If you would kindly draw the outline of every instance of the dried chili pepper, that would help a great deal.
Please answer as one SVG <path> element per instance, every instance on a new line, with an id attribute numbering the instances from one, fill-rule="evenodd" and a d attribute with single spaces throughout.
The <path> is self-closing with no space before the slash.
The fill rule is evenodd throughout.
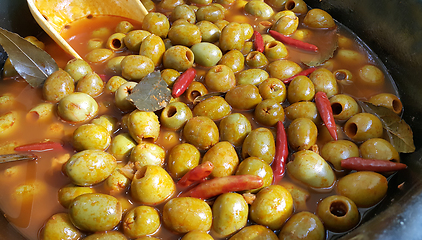
<path id="1" fill-rule="evenodd" d="M 47 142 L 35 143 L 29 144 L 16 147 L 14 150 L 19 152 L 28 151 L 32 151 L 39 152 L 53 150 L 58 150 L 63 148 L 63 146 L 62 144 L 58 142 L 46 141 Z"/>
<path id="2" fill-rule="evenodd" d="M 207 161 L 192 169 L 183 176 L 177 183 L 178 186 L 182 187 L 186 187 L 191 185 L 196 182 L 200 182 L 210 175 L 213 169 L 214 169 L 214 165 L 211 162 Z"/>
<path id="3" fill-rule="evenodd" d="M 283 80 L 284 85 L 285 84 L 289 84 L 295 77 L 300 76 L 307 76 L 316 70 L 316 68 L 309 68 L 305 70 L 304 70 L 293 76 Z"/>
<path id="4" fill-rule="evenodd" d="M 254 175 L 230 175 L 230 176 L 214 178 L 199 184 L 188 191 L 180 195 L 186 197 L 193 197 L 202 199 L 206 199 L 225 193 L 239 191 L 249 190 L 258 188 L 263 186 L 263 180 L 261 177 Z"/>
<path id="5" fill-rule="evenodd" d="M 287 139 L 285 129 L 282 121 L 278 121 L 277 125 L 276 146 L 276 151 L 274 160 L 272 164 L 273 174 L 273 184 L 277 184 L 283 177 L 285 172 L 286 164 L 287 159 L 289 154 L 288 149 Z"/>
<path id="6" fill-rule="evenodd" d="M 190 68 L 185 71 L 185 72 L 181 74 L 175 82 L 172 89 L 172 95 L 175 99 L 176 98 L 183 94 L 192 81 L 195 79 L 196 75 L 196 71 L 194 68 Z"/>
<path id="7" fill-rule="evenodd" d="M 337 141 L 338 138 L 336 125 L 334 119 L 330 101 L 329 100 L 325 92 L 317 92 L 315 95 L 315 101 L 318 111 L 319 112 L 324 123 L 333 139 Z"/>
<path id="8" fill-rule="evenodd" d="M 273 30 L 270 30 L 269 33 L 277 40 L 285 44 L 296 47 L 296 48 L 303 49 L 303 50 L 316 52 L 318 51 L 318 47 L 312 44 L 308 43 L 289 37 L 278 32 Z"/>
<path id="9" fill-rule="evenodd" d="M 396 171 L 407 168 L 407 164 L 400 163 L 384 160 L 369 159 L 365 159 L 357 157 L 352 157 L 342 160 L 341 161 L 341 167 L 352 170 L 363 171 L 387 172 L 392 171 Z"/>
<path id="10" fill-rule="evenodd" d="M 259 32 L 255 31 L 254 31 L 253 35 L 253 39 L 255 50 L 261 52 L 261 54 L 264 50 L 264 42 L 262 36 Z"/>

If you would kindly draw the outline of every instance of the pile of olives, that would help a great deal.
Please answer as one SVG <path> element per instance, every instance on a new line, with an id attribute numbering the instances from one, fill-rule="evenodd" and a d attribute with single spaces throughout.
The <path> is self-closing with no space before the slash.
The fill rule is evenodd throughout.
<path id="1" fill-rule="evenodd" d="M 296 52 L 301 51 L 274 39 L 267 30 L 273 30 L 301 41 L 312 41 L 314 33 L 333 30 L 337 25 L 328 13 L 319 9 L 309 10 L 303 0 L 215 0 L 191 0 L 189 5 L 182 0 L 165 0 L 158 2 L 142 0 L 149 12 L 138 30 L 127 20 L 120 21 L 112 30 L 106 27 L 95 30 L 87 44 L 84 59 L 72 59 L 61 69 L 49 76 L 43 85 L 42 94 L 45 101 L 31 109 L 40 118 L 54 116 L 75 127 L 70 142 L 75 151 L 63 166 L 63 171 L 71 183 L 59 189 L 58 200 L 65 210 L 46 220 L 39 239 L 170 239 L 250 239 L 326 239 L 328 231 L 343 233 L 356 227 L 360 220 L 359 208 L 369 208 L 380 202 L 387 193 L 387 175 L 369 171 L 350 171 L 341 167 L 341 160 L 355 157 L 400 162 L 399 154 L 389 142 L 383 139 L 383 125 L 376 116 L 362 111 L 356 98 L 389 108 L 399 115 L 402 110 L 400 100 L 393 94 L 385 92 L 387 82 L 383 72 L 372 62 L 355 41 L 342 32 L 338 32 L 338 47 L 333 57 L 320 65 L 308 76 L 296 76 L 288 85 L 282 81 L 296 75 L 308 67 L 295 57 Z M 208 179 L 237 175 L 256 175 L 262 178 L 262 187 L 240 192 L 223 192 L 210 200 L 178 195 L 188 189 L 177 186 L 178 180 L 195 167 L 209 161 L 214 167 Z M 139 81 L 157 69 L 170 89 L 181 74 L 189 68 L 195 68 L 198 74 L 181 97 L 173 98 L 161 111 L 149 112 L 139 110 L 126 98 Z M 284 122 L 290 154 L 284 178 L 280 183 L 274 184 L 272 166 L 277 150 L 275 125 L 280 121 Z M 316 92 L 324 92 L 328 96 L 340 139 L 334 142 L 322 121 L 314 100 Z M 254 30 L 263 36 L 264 51 L 256 51 Z M 308 201 L 314 192 L 325 192 L 327 196 L 312 203 Z M 0 122 L 4 133 L 11 118 L 1 116 Z M 353 90 L 362 86 L 369 90 L 363 95 L 353 95 Z M 3 75 L 12 74 L 7 64 Z"/>

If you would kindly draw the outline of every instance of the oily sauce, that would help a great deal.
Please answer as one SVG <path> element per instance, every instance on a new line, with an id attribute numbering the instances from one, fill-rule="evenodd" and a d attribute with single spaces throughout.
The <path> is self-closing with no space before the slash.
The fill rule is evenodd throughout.
<path id="1" fill-rule="evenodd" d="M 62 172 L 62 165 L 74 152 L 71 143 L 73 131 L 82 124 L 71 124 L 61 121 L 57 116 L 45 121 L 39 121 L 28 113 L 31 108 L 44 101 L 42 97 L 41 89 L 32 89 L 23 79 L 0 81 L 0 95 L 11 94 L 15 96 L 17 104 L 12 107 L 19 113 L 18 129 L 5 137 L 0 136 L 0 154 L 12 153 L 14 146 L 47 140 L 60 141 L 64 143 L 64 149 L 37 153 L 40 157 L 37 161 L 8 163 L 0 165 L 0 207 L 4 212 L 10 222 L 24 235 L 31 240 L 36 240 L 43 225 L 53 214 L 68 211 L 58 203 L 57 194 L 60 188 L 71 182 Z M 64 28 L 62 34 L 82 57 L 89 53 L 85 45 L 91 38 L 92 32 L 101 29 L 108 31 L 109 35 L 97 36 L 105 42 L 114 30 L 116 25 L 123 20 L 128 20 L 118 17 L 105 16 L 82 19 L 77 21 Z M 378 88 L 363 87 L 358 81 L 347 85 L 340 85 L 340 92 L 348 94 L 360 100 L 365 100 L 370 96 L 383 92 L 394 92 L 394 87 L 387 79 L 386 84 Z M 283 184 L 291 183 L 310 192 L 310 197 L 306 204 L 306 211 L 315 212 L 317 203 L 328 195 L 336 194 L 334 188 L 329 189 L 325 192 L 313 190 L 300 183 L 289 178 L 288 174 L 284 174 Z M 114 95 L 104 93 L 95 99 L 100 105 L 98 117 L 105 114 L 121 119 L 124 114 L 114 105 Z M 51 54 L 61 68 L 65 68 L 66 62 L 72 58 L 63 51 L 47 37 L 40 39 L 46 43 L 46 51 Z M 183 141 L 179 132 L 162 129 L 157 144 L 168 150 Z M 226 20 L 247 22 L 256 28 L 260 20 L 245 16 L 243 10 L 228 6 L 230 14 L 226 14 Z M 322 65 L 331 71 L 344 68 L 350 71 L 357 76 L 360 65 L 353 66 L 335 57 Z M 126 192 L 114 193 L 114 196 L 120 200 L 125 211 L 138 205 Z M 355 40 L 350 48 L 365 56 L 365 63 L 377 64 L 360 43 Z M 169 231 L 162 225 L 154 236 L 164 239 L 175 239 L 183 235 L 175 235 Z M 289 53 L 288 60 L 298 62 L 302 51 L 287 46 Z M 247 116 L 254 128 L 261 127 L 253 118 L 253 113 L 249 111 L 240 111 Z M 96 73 L 107 75 L 104 64 L 91 65 Z M 197 81 L 203 81 L 208 68 L 197 67 L 198 72 Z M 93 186 L 96 192 L 109 193 L 102 184 Z M 353 35 L 340 28 L 339 34 L 347 38 L 354 39 Z M 11 107 L 0 107 L 0 116 L 13 108 Z M 136 29 L 141 29 L 141 24 L 130 20 Z M 137 54 L 127 51 L 121 51 L 117 55 Z M 161 211 L 163 204 L 159 204 L 156 208 Z M 318 144 L 321 149 L 324 142 L 320 140 Z M 115 134 L 116 135 L 124 131 L 120 128 Z M 315 44 L 318 44 L 318 38 L 315 38 Z M 240 157 L 240 149 L 236 149 L 239 155 Z M 337 173 L 340 178 L 342 173 Z M 162 68 L 158 65 L 157 70 Z M 389 76 L 384 72 L 386 78 Z M 176 194 L 182 190 L 178 189 Z M 300 25 L 300 29 L 305 27 Z M 289 123 L 288 118 L 285 123 Z"/>

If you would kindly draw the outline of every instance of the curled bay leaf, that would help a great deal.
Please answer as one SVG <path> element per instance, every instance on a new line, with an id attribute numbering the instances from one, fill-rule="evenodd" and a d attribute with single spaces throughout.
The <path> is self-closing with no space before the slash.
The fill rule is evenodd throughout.
<path id="1" fill-rule="evenodd" d="M 373 114 L 378 117 L 381 121 L 383 125 L 384 129 L 386 129 L 390 142 L 398 152 L 407 153 L 415 152 L 415 148 L 413 138 L 413 134 L 412 130 L 408 124 L 396 114 L 391 110 L 385 107 L 381 106 L 376 106 L 368 102 L 364 102 L 358 101 L 359 104 L 365 112 Z"/>
<path id="2" fill-rule="evenodd" d="M 52 57 L 48 53 L 32 44 L 15 33 L 10 32 L 0 27 L 0 44 L 4 49 L 8 56 L 12 64 L 21 77 L 25 79 L 32 87 L 38 87 L 42 85 L 49 75 L 58 70 L 58 66 Z"/>
<path id="3" fill-rule="evenodd" d="M 142 111 L 156 111 L 161 109 L 167 106 L 171 99 L 171 91 L 168 87 L 167 83 L 162 79 L 159 71 L 156 71 L 149 74 L 145 77 L 135 86 L 130 95 L 125 98 L 133 103 L 136 107 L 138 109 Z"/>
<path id="4" fill-rule="evenodd" d="M 318 39 L 317 48 L 318 46 L 318 51 L 315 53 L 311 53 L 301 56 L 301 61 L 306 65 L 310 67 L 316 67 L 333 57 L 334 53 L 338 47 L 338 43 L 337 28 L 331 30 L 321 30 L 315 32 L 316 36 L 311 39 Z"/>
<path id="5" fill-rule="evenodd" d="M 26 154 L 24 153 L 20 154 L 12 154 L 0 155 L 0 163 L 4 163 L 18 161 L 31 160 L 35 160 L 38 158 L 35 154 L 29 153 Z"/>

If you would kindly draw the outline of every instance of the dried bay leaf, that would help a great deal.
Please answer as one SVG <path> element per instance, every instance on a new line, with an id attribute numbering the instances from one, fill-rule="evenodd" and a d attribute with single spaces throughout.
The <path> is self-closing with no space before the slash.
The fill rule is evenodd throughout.
<path id="1" fill-rule="evenodd" d="M 167 106 L 171 99 L 171 91 L 168 87 L 167 83 L 162 79 L 159 71 L 156 71 L 149 74 L 145 77 L 135 86 L 130 95 L 125 98 L 133 103 L 136 107 L 138 109 L 142 111 L 156 111 L 161 109 Z"/>
<path id="2" fill-rule="evenodd" d="M 380 119 L 383 125 L 384 129 L 386 129 L 389 137 L 390 142 L 398 152 L 407 153 L 415 152 L 415 148 L 413 140 L 413 133 L 410 127 L 407 123 L 391 110 L 385 107 L 381 106 L 376 106 L 370 103 L 358 101 L 359 105 L 364 109 L 364 111 L 375 115 Z"/>
<path id="3" fill-rule="evenodd" d="M 317 37 L 316 35 L 314 39 L 319 39 L 318 43 L 317 48 L 318 46 L 318 51 L 315 53 L 309 54 L 305 56 L 301 57 L 301 61 L 306 65 L 310 67 L 315 67 L 320 65 L 329 59 L 333 57 L 334 53 L 338 47 L 338 43 L 337 28 L 336 29 L 330 30 L 324 30 L 316 31 Z"/>
<path id="4" fill-rule="evenodd" d="M 58 66 L 52 57 L 48 53 L 32 44 L 15 33 L 10 32 L 0 27 L 0 44 L 6 52 L 12 64 L 21 77 L 22 77 L 33 87 L 38 87 L 42 85 L 49 75 L 58 70 Z"/>

